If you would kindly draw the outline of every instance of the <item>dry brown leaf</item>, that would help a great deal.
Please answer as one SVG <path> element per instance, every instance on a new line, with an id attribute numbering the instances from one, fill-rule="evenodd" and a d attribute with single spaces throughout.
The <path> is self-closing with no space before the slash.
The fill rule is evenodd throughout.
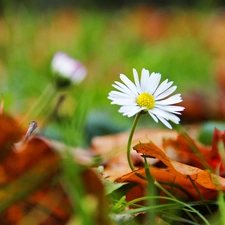
<path id="1" fill-rule="evenodd" d="M 221 177 L 211 173 L 207 170 L 204 170 L 181 163 L 175 161 L 169 158 L 163 150 L 157 147 L 154 143 L 150 141 L 149 143 L 140 143 L 133 148 L 139 153 L 141 153 L 147 156 L 156 157 L 164 163 L 168 167 L 164 169 L 160 168 L 149 167 L 152 177 L 159 182 L 166 188 L 175 195 L 185 198 L 189 200 L 200 200 L 201 198 L 190 180 L 191 179 L 194 183 L 205 199 L 211 199 L 216 197 L 219 189 L 225 191 L 225 179 Z M 145 180 L 138 177 L 135 173 L 137 172 L 144 176 L 145 176 L 145 169 L 141 168 L 118 179 L 119 182 L 133 182 L 143 186 L 143 185 L 147 184 Z M 144 193 L 140 193 L 140 196 L 144 195 Z"/>
<path id="2" fill-rule="evenodd" d="M 221 139 L 225 147 L 225 131 L 221 131 L 215 128 L 214 131 L 213 141 L 212 146 L 205 146 L 200 143 L 197 141 L 188 137 L 188 139 L 182 135 L 178 135 L 176 140 L 172 139 L 170 139 L 164 140 L 163 144 L 163 148 L 167 153 L 169 152 L 176 156 L 172 159 L 176 159 L 176 161 L 177 161 L 196 167 L 201 169 L 205 169 L 206 168 L 206 164 L 216 173 L 219 168 L 220 170 L 220 174 L 224 174 L 225 172 L 224 153 L 220 153 L 218 148 L 218 144 Z M 196 153 L 194 148 L 197 148 L 200 153 L 202 157 L 203 158 L 199 157 Z"/>
<path id="3" fill-rule="evenodd" d="M 0 224 L 6 225 L 13 224 L 60 224 L 64 224 L 69 218 L 72 208 L 69 202 L 66 194 L 59 183 L 53 185 L 53 181 L 60 170 L 59 157 L 50 146 L 41 139 L 37 137 L 34 137 L 24 144 L 18 152 L 12 150 L 1 164 L 1 184 L 3 185 L 0 193 L 1 205 Z"/>
<path id="4" fill-rule="evenodd" d="M 0 162 L 4 160 L 4 159 L 10 151 L 11 152 L 13 144 L 17 142 L 22 139 L 23 132 L 22 131 L 19 126 L 19 125 L 14 119 L 9 116 L 5 114 L 1 114 L 3 115 L 0 115 L 0 132 L 1 130 L 0 137 Z"/>
<path id="5" fill-rule="evenodd" d="M 7 152 L 2 159 L 0 166 L 0 178 L 1 188 L 0 197 L 1 201 L 0 208 L 0 225 L 12 225 L 16 224 L 21 225 L 25 224 L 40 225 L 64 225 L 69 220 L 73 210 L 76 212 L 76 208 L 73 209 L 67 194 L 58 181 L 58 178 L 61 173 L 61 159 L 59 153 L 52 147 L 56 144 L 51 142 L 37 136 L 30 137 L 26 142 L 22 141 L 15 145 L 14 143 L 22 139 L 23 132 L 19 129 L 17 122 L 10 117 L 5 115 L 0 115 L 0 127 L 1 131 L 0 138 L 0 153 Z M 95 218 L 97 224 L 109 224 L 107 216 L 108 205 L 105 196 L 104 189 L 99 177 L 90 169 L 84 169 L 80 174 L 80 178 L 84 188 L 84 197 L 91 197 L 96 204 L 96 209 Z M 85 161 L 85 157 L 76 155 L 78 159 Z M 81 153 L 84 155 L 82 150 L 75 154 Z M 73 177 L 75 181 L 79 177 Z M 62 145 L 58 145 L 58 148 L 63 147 Z"/>
<path id="6" fill-rule="evenodd" d="M 178 134 L 177 139 L 165 139 L 163 142 L 163 148 L 169 157 L 177 161 L 196 167 L 203 169 L 205 169 L 205 165 L 203 161 L 197 156 L 194 148 L 196 147 L 201 154 L 205 161 L 205 163 L 210 156 L 211 152 L 211 146 L 205 146 L 201 144 L 195 140 L 189 137 L 188 136 L 189 140 L 185 137 L 183 135 L 179 135 Z M 173 157 L 170 156 L 173 155 Z"/>
<path id="7" fill-rule="evenodd" d="M 113 157 L 126 153 L 126 148 L 129 135 L 129 132 L 125 132 L 121 133 L 117 133 L 119 134 L 101 136 L 93 138 L 91 144 L 91 150 L 94 154 L 98 155 L 102 155 L 103 159 L 108 160 L 112 158 Z M 148 129 L 143 129 L 141 130 L 137 130 L 134 134 L 131 146 L 133 146 L 139 143 L 140 142 L 145 142 L 153 139 L 158 146 L 162 146 L 164 138 L 165 139 L 176 139 L 177 135 L 178 135 L 176 131 L 168 130 L 164 130 L 160 129 L 156 130 Z M 137 152 L 133 151 L 135 155 L 135 153 Z"/>
<path id="8" fill-rule="evenodd" d="M 128 132 L 121 133 L 112 135 L 101 136 L 93 138 L 92 143 L 91 150 L 94 154 L 99 155 L 103 158 L 105 166 L 104 173 L 104 177 L 109 180 L 113 181 L 117 178 L 131 171 L 127 161 L 126 151 L 127 141 L 129 136 Z M 133 146 L 139 143 L 139 141 L 148 141 L 153 138 L 159 146 L 163 146 L 163 140 L 168 138 L 172 139 L 176 139 L 177 135 L 177 131 L 165 130 L 157 130 L 143 129 L 145 130 L 140 130 L 135 133 L 133 138 L 132 145 Z M 143 159 L 133 150 L 131 150 L 131 157 L 134 165 L 138 169 L 143 163 Z M 152 164 L 156 163 L 159 159 L 148 159 L 148 164 Z"/>

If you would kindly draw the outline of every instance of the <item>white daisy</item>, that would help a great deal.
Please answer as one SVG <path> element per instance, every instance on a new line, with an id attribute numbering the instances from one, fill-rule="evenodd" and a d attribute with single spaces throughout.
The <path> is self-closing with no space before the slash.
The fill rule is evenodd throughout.
<path id="1" fill-rule="evenodd" d="M 111 104 L 116 104 L 121 106 L 119 112 L 126 116 L 131 117 L 138 113 L 142 111 L 143 113 L 148 112 L 155 122 L 161 121 L 164 125 L 171 129 L 172 127 L 168 121 L 170 120 L 176 124 L 179 124 L 180 118 L 173 114 L 182 114 L 179 112 L 184 110 L 184 107 L 180 106 L 175 106 L 174 104 L 182 102 L 181 94 L 170 95 L 176 90 L 177 86 L 172 86 L 173 82 L 172 81 L 168 82 L 168 78 L 160 84 L 161 74 L 159 73 L 154 73 L 154 72 L 150 74 L 148 70 L 142 69 L 141 77 L 139 81 L 139 78 L 136 69 L 133 69 L 134 83 L 123 74 L 120 75 L 120 79 L 121 79 L 123 83 L 116 81 L 112 86 L 119 91 L 110 91 L 108 98 L 112 100 Z"/>
<path id="2" fill-rule="evenodd" d="M 83 81 L 86 76 L 87 72 L 86 68 L 81 64 L 81 62 L 71 57 L 65 53 L 61 52 L 57 52 L 54 56 L 51 63 L 52 70 L 53 72 L 61 83 L 62 80 L 64 83 L 69 83 L 67 84 L 73 83 L 77 84 Z"/>

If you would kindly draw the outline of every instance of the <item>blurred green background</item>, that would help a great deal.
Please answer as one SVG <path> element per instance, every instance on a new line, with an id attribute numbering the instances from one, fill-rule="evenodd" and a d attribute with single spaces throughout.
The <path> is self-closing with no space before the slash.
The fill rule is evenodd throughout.
<path id="1" fill-rule="evenodd" d="M 196 91 L 208 96 L 217 95 L 218 84 L 216 79 L 218 68 L 223 67 L 225 39 L 225 13 L 221 10 L 222 2 L 218 1 L 181 1 L 153 1 L 97 1 L 93 2 L 87 0 L 82 2 L 64 1 L 1 1 L 0 34 L 0 93 L 4 95 L 5 105 L 4 110 L 22 121 L 23 117 L 35 103 L 46 87 L 54 81 L 51 72 L 51 59 L 56 52 L 62 51 L 79 60 L 87 67 L 88 73 L 87 78 L 80 84 L 60 92 L 47 105 L 36 118 L 30 118 L 42 122 L 54 107 L 60 94 L 64 94 L 66 98 L 57 113 L 57 117 L 45 126 L 45 135 L 56 138 L 61 136 L 62 131 L 57 131 L 63 121 L 72 121 L 76 129 L 85 133 L 85 138 L 82 142 L 89 143 L 92 136 L 125 130 L 129 128 L 133 120 L 124 117 L 117 112 L 119 107 L 111 104 L 106 95 L 112 90 L 112 83 L 119 78 L 120 73 L 125 74 L 132 79 L 132 69 L 136 68 L 140 73 L 142 68 L 161 73 L 163 78 L 173 80 L 178 87 L 177 91 L 186 97 Z M 158 126 L 149 121 L 146 126 Z M 145 119 L 142 124 L 146 124 Z"/>

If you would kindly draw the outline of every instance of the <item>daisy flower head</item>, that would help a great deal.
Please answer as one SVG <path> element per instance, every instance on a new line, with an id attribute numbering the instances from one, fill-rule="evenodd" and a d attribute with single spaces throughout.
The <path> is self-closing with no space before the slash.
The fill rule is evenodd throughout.
<path id="1" fill-rule="evenodd" d="M 173 82 L 167 79 L 160 83 L 161 75 L 160 73 L 156 73 L 154 72 L 150 74 L 148 70 L 142 69 L 140 80 L 136 69 L 133 69 L 134 81 L 133 83 L 126 75 L 122 74 L 120 76 L 121 82 L 115 81 L 115 84 L 112 85 L 117 91 L 114 90 L 109 93 L 108 99 L 112 100 L 111 104 L 116 104 L 121 106 L 119 112 L 125 116 L 132 117 L 140 112 L 147 113 L 152 117 L 155 122 L 161 121 L 164 125 L 171 129 L 172 127 L 168 121 L 171 121 L 176 124 L 179 124 L 180 119 L 177 115 L 181 115 L 180 111 L 184 111 L 184 107 L 173 105 L 182 102 L 181 94 L 170 95 L 175 91 L 178 86 L 172 86 Z"/>
<path id="2" fill-rule="evenodd" d="M 71 57 L 65 53 L 63 52 L 57 52 L 54 56 L 52 60 L 51 65 L 52 71 L 55 76 L 56 80 L 56 83 L 58 87 L 65 87 L 71 84 L 78 84 L 82 82 L 86 76 L 87 72 L 86 68 L 83 66 L 81 62 Z"/>

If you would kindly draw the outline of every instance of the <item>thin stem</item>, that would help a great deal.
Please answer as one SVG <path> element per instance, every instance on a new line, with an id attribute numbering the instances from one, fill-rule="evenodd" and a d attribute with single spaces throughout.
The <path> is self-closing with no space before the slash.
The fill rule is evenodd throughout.
<path id="1" fill-rule="evenodd" d="M 43 123 L 44 124 L 45 124 L 49 123 L 52 119 L 56 118 L 60 107 L 61 107 L 62 103 L 64 102 L 66 97 L 65 94 L 61 94 L 58 99 L 55 105 L 51 111 L 50 112 L 50 113 L 45 119 Z M 43 124 L 42 128 L 43 130 L 44 126 Z"/>
<path id="2" fill-rule="evenodd" d="M 54 96 L 56 92 L 52 87 L 51 85 L 48 85 L 42 93 L 37 100 L 28 111 L 24 117 L 23 118 L 21 122 L 21 124 L 30 118 L 29 120 L 33 120 L 35 118 L 36 120 L 36 118 L 46 105 L 49 104 L 50 99 Z"/>
<path id="3" fill-rule="evenodd" d="M 205 200 L 202 194 L 195 183 L 192 179 L 190 175 L 187 175 L 188 178 L 197 192 L 202 201 L 206 201 Z M 211 215 L 213 215 L 213 213 L 207 204 L 205 202 L 205 206 Z"/>
<path id="4" fill-rule="evenodd" d="M 148 182 L 147 187 L 147 194 L 150 196 L 155 196 L 157 195 L 156 190 L 154 183 L 154 180 L 150 172 L 149 166 L 146 158 L 144 154 L 144 164 L 146 177 Z M 153 207 L 152 210 L 151 209 L 147 215 L 149 220 L 150 221 L 154 221 L 156 217 L 156 211 Z M 148 201 L 148 205 L 151 206 L 155 207 L 157 205 L 156 200 L 157 199 L 151 198 Z"/>
<path id="5" fill-rule="evenodd" d="M 223 222 L 220 224 L 224 225 L 225 223 L 225 216 L 224 212 L 225 210 L 224 195 L 222 191 L 219 191 L 218 200 L 218 204 L 221 217 L 220 221 Z"/>
<path id="6" fill-rule="evenodd" d="M 155 185 L 158 187 L 165 193 L 170 197 L 174 199 L 175 202 L 177 199 L 176 197 L 169 192 L 156 180 L 155 181 Z M 188 211 L 185 211 L 185 212 L 194 222 L 198 222 L 197 221 L 193 215 Z M 189 208 L 190 208 L 188 205 L 186 206 Z M 201 215 L 200 217 L 202 218 Z"/>
<path id="7" fill-rule="evenodd" d="M 140 117 L 142 114 L 142 112 L 141 112 L 137 114 L 136 114 L 132 127 L 130 133 L 127 145 L 127 159 L 130 167 L 133 172 L 135 169 L 133 164 L 132 161 L 130 151 L 131 153 L 131 145 L 134 132 L 135 129 L 138 121 Z"/>
<path id="8" fill-rule="evenodd" d="M 212 169 L 208 163 L 206 161 L 204 157 L 200 151 L 199 149 L 194 142 L 190 137 L 186 131 L 185 131 L 183 127 L 181 127 L 179 132 L 182 136 L 183 137 L 187 140 L 189 145 L 190 145 L 191 149 L 201 161 L 205 168 L 209 170 L 212 174 Z"/>

